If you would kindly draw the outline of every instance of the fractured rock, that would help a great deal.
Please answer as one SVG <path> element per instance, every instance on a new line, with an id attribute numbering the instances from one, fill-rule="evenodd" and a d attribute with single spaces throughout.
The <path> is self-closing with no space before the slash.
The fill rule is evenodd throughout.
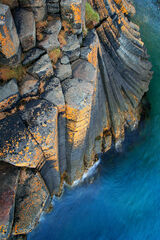
<path id="1" fill-rule="evenodd" d="M 19 40 L 14 22 L 13 18 L 10 11 L 9 7 L 0 3 L 0 64 L 4 64 L 13 65 L 18 64 L 20 61 L 20 47 Z"/>
<path id="2" fill-rule="evenodd" d="M 16 166 L 24 167 L 28 167 L 35 168 L 42 161 L 44 156 L 42 151 L 41 149 L 28 130 L 17 113 L 13 115 L 9 116 L 6 118 L 0 121 L 0 135 L 4 137 L 0 139 L 0 160 L 3 161 L 7 162 Z"/>
<path id="3" fill-rule="evenodd" d="M 50 21 L 46 29 L 45 30 L 45 31 L 47 34 L 43 41 L 42 40 L 39 44 L 39 46 L 43 48 L 47 51 L 50 51 L 54 49 L 55 48 L 59 48 L 60 46 L 60 44 L 58 40 L 58 36 L 61 29 L 61 22 L 59 19 L 57 20 Z"/>
<path id="4" fill-rule="evenodd" d="M 55 167 L 57 171 L 59 171 L 58 156 L 57 154 L 58 150 L 58 145 L 57 147 L 58 142 L 57 135 L 58 137 L 57 124 L 57 118 L 58 112 L 56 107 L 49 102 L 45 100 L 33 100 L 31 101 L 25 105 L 25 109 L 21 112 L 21 116 L 23 120 L 26 124 L 29 130 L 32 134 L 34 138 L 38 143 L 40 145 L 46 159 L 53 161 L 54 161 Z"/>
<path id="5" fill-rule="evenodd" d="M 18 87 L 17 83 L 15 79 L 10 80 L 9 82 L 2 86 L 0 86 L 0 112 L 10 108 L 17 102 L 19 98 L 19 94 Z"/>
<path id="6" fill-rule="evenodd" d="M 28 70 L 28 74 L 29 73 L 36 77 L 38 76 L 41 79 L 45 79 L 50 77 L 53 76 L 53 69 L 50 58 L 49 58 L 48 54 L 44 54 L 46 55 L 41 56 L 41 58 L 34 63 Z"/>
<path id="7" fill-rule="evenodd" d="M 71 34 L 73 35 L 68 35 L 66 39 L 67 43 L 62 49 L 65 54 L 69 57 L 70 61 L 74 61 L 79 58 L 80 54 L 80 45 L 79 41 L 77 37 L 77 35 L 75 35 Z"/>
<path id="8" fill-rule="evenodd" d="M 17 188 L 19 173 L 19 169 L 9 164 L 3 163 L 5 162 L 0 162 L 0 185 L 1 183 L 0 192 L 0 239 L 3 240 L 7 239 L 10 235 L 14 218 L 15 200 L 15 199 Z"/>
<path id="9" fill-rule="evenodd" d="M 38 80 L 39 79 L 37 79 L 32 76 L 28 74 L 26 74 L 26 75 L 21 83 L 20 82 L 19 91 L 21 96 L 24 97 L 31 95 L 32 96 L 36 95 L 38 93 L 39 85 L 40 84 Z"/>
<path id="10" fill-rule="evenodd" d="M 59 79 L 55 77 L 56 78 L 52 78 L 46 82 L 45 89 L 44 93 L 41 95 L 43 99 L 45 99 L 50 102 L 58 108 L 58 112 L 64 112 L 65 110 L 65 104 L 64 97 L 63 95 L 61 86 L 60 81 Z"/>
<path id="11" fill-rule="evenodd" d="M 25 67 L 25 65 L 29 65 L 31 64 L 45 53 L 45 50 L 37 48 L 34 48 L 32 49 L 27 52 L 26 53 L 24 57 L 24 59 L 22 63 Z"/>
<path id="12" fill-rule="evenodd" d="M 70 78 L 72 76 L 72 72 L 71 65 L 69 64 L 64 65 L 60 63 L 58 63 L 56 69 L 55 73 L 58 78 L 62 81 L 67 78 Z"/>
<path id="13" fill-rule="evenodd" d="M 14 17 L 17 30 L 18 34 L 21 44 L 23 51 L 27 51 L 32 48 L 35 47 L 36 41 L 36 33 L 35 22 L 33 13 L 24 9 L 19 9 L 15 11 Z"/>
<path id="14" fill-rule="evenodd" d="M 26 124 L 29 130 L 34 138 L 41 148 L 43 152 L 45 160 L 45 168 L 44 165 L 41 171 L 47 186 L 49 185 L 48 182 L 49 175 L 51 174 L 52 179 L 49 179 L 52 185 L 54 185 L 54 189 L 51 191 L 58 191 L 60 183 L 59 165 L 58 154 L 58 111 L 56 107 L 51 103 L 45 100 L 32 100 L 31 102 L 27 103 L 24 110 L 21 114 L 23 120 Z M 48 173 L 48 171 L 50 171 L 53 173 Z"/>
<path id="15" fill-rule="evenodd" d="M 17 192 L 16 196 L 15 217 L 12 234 L 14 235 L 21 234 L 26 234 L 33 230 L 38 221 L 47 201 L 49 197 L 49 193 L 47 188 L 46 187 L 44 182 L 40 175 L 37 171 L 29 169 L 22 169 L 20 175 Z"/>

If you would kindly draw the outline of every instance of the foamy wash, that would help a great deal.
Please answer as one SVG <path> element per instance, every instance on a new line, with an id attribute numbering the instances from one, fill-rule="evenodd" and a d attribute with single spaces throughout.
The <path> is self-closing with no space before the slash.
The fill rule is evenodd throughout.
<path id="1" fill-rule="evenodd" d="M 129 0 L 107 0 L 104 4 L 102 0 L 87 1 L 62 0 L 58 2 L 54 0 L 14 0 L 0 0 L 0 11 L 0 133 L 0 206 L 0 239 L 51 239 L 155 239 L 150 235 L 150 230 L 157 221 L 158 217 L 158 163 L 154 157 L 158 147 L 158 136 L 159 128 L 157 111 L 158 107 L 158 86 L 153 87 L 158 77 L 159 71 L 157 66 L 158 58 L 158 30 L 159 14 L 156 4 L 149 2 L 137 1 L 137 14 L 133 20 L 136 24 L 131 21 L 135 13 L 135 9 Z M 152 107 L 149 117 L 140 125 L 138 130 L 132 131 L 137 127 L 143 112 L 142 99 L 148 88 L 152 76 L 150 63 L 143 41 L 145 41 L 155 69 L 154 79 L 151 86 L 149 97 Z M 46 216 L 44 212 L 50 212 L 52 197 L 55 209 Z M 32 233 L 28 235 L 37 225 L 41 216 L 40 223 Z M 101 160 L 97 161 L 100 155 L 106 152 Z M 59 200 L 55 196 L 61 196 L 64 188 L 64 194 Z M 143 40 L 140 34 L 138 24 L 141 28 Z M 152 234 L 158 234 L 158 230 L 154 230 Z M 67 187 L 72 184 L 73 190 Z M 122 152 L 116 153 L 115 149 Z"/>

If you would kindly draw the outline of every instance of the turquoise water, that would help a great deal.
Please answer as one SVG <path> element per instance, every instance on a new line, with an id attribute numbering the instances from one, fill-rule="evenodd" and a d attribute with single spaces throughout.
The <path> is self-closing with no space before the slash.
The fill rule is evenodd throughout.
<path id="1" fill-rule="evenodd" d="M 87 179 L 80 185 L 71 190 L 66 188 L 63 197 L 59 200 L 54 200 L 54 211 L 42 217 L 41 221 L 37 228 L 28 237 L 29 240 L 160 240 L 160 11 L 154 3 L 150 0 L 135 0 L 137 12 L 135 21 L 141 26 L 141 33 L 151 59 L 153 66 L 154 76 L 150 86 L 150 90 L 147 96 L 151 106 L 151 110 L 148 117 L 140 126 L 138 130 L 128 136 L 123 147 L 124 151 L 120 153 L 111 152 L 105 155 L 94 175 L 95 179 L 92 184 L 93 176 Z"/>

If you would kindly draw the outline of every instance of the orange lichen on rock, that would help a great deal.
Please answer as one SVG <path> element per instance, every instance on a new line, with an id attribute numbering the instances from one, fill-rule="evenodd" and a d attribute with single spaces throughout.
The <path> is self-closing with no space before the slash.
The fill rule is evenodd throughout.
<path id="1" fill-rule="evenodd" d="M 1 49 L 2 53 L 7 57 L 5 58 L 9 58 L 15 55 L 17 51 L 15 46 L 12 40 L 11 39 L 9 32 L 6 25 L 3 26 L 4 36 L 0 31 L 0 37 Z"/>
<path id="2" fill-rule="evenodd" d="M 81 4 L 72 3 L 71 6 L 71 8 L 74 14 L 74 23 L 78 24 L 76 23 L 82 23 L 81 13 L 82 15 L 81 10 Z"/>
<path id="3" fill-rule="evenodd" d="M 97 60 L 98 62 L 97 57 L 97 49 L 98 51 L 97 46 L 91 46 L 91 51 L 88 55 L 88 62 L 90 62 L 96 69 L 97 65 Z"/>

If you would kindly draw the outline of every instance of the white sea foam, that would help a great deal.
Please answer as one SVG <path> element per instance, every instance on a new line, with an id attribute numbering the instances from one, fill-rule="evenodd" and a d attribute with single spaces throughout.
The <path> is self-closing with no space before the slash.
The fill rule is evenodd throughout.
<path id="1" fill-rule="evenodd" d="M 72 187 L 74 187 L 81 183 L 82 182 L 87 178 L 93 175 L 99 164 L 101 160 L 100 158 L 93 166 L 88 169 L 89 170 L 85 172 L 81 178 L 82 179 L 75 180 L 72 185 Z"/>

